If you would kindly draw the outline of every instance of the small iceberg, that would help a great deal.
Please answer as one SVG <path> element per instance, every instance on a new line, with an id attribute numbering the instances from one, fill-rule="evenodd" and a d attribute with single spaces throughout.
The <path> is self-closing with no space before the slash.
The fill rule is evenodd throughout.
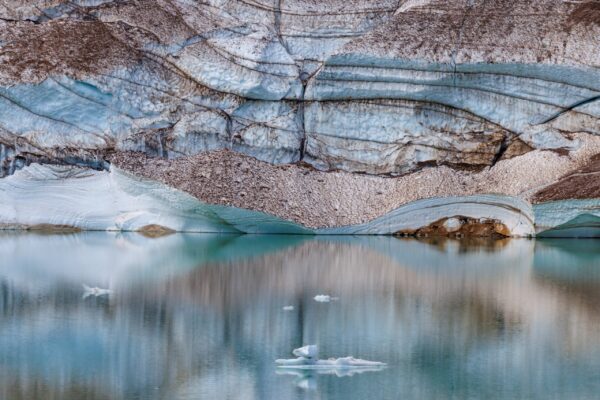
<path id="1" fill-rule="evenodd" d="M 104 289 L 96 287 L 90 287 L 84 284 L 83 285 L 82 284 L 84 291 L 83 297 L 84 299 L 90 296 L 94 296 L 97 297 L 112 294 L 112 290 L 108 289 Z"/>
<path id="2" fill-rule="evenodd" d="M 331 301 L 335 301 L 339 299 L 340 298 L 329 296 L 331 295 L 318 294 L 320 295 L 316 295 L 314 298 L 315 301 L 320 302 L 327 303 Z"/>
<path id="3" fill-rule="evenodd" d="M 308 345 L 293 350 L 293 354 L 298 358 L 292 359 L 278 359 L 274 361 L 281 368 L 311 369 L 320 370 L 351 369 L 358 368 L 356 369 L 370 368 L 368 369 L 385 367 L 387 364 L 381 362 L 358 359 L 351 356 L 338 358 L 318 359 L 318 345 Z"/>
<path id="4" fill-rule="evenodd" d="M 292 354 L 298 357 L 302 357 L 310 359 L 316 358 L 318 355 L 318 346 L 316 345 L 307 345 L 300 348 L 294 349 L 292 352 Z"/>
<path id="5" fill-rule="evenodd" d="M 294 306 L 288 305 L 290 306 L 284 306 L 283 309 L 285 311 L 292 311 L 294 310 Z"/>

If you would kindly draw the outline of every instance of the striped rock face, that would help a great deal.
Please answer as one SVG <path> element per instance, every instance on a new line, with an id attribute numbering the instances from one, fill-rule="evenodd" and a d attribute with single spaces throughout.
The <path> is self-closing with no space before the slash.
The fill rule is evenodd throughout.
<path id="1" fill-rule="evenodd" d="M 597 156 L 600 152 L 600 9 L 597 1 L 527 0 L 323 0 L 77 0 L 4 0 L 0 10 L 0 225 L 14 228 L 49 227 L 167 232 L 171 230 L 265 232 L 463 235 L 598 235 L 599 209 Z"/>

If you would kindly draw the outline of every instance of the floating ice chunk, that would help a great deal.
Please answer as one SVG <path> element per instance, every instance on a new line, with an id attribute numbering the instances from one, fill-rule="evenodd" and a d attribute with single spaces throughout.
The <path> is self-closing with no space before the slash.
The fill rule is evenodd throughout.
<path id="1" fill-rule="evenodd" d="M 299 357 L 303 357 L 311 359 L 316 359 L 318 356 L 318 346 L 316 345 L 307 345 L 300 348 L 294 349 L 292 353 L 296 356 Z"/>
<path id="2" fill-rule="evenodd" d="M 337 297 L 333 297 L 329 295 L 327 295 L 319 294 L 314 297 L 314 300 L 318 302 L 326 302 L 335 301 L 339 299 Z"/>
<path id="3" fill-rule="evenodd" d="M 296 349 L 292 353 L 298 358 L 292 359 L 278 359 L 274 361 L 282 368 L 312 369 L 325 370 L 346 369 L 353 368 L 374 368 L 387 366 L 387 364 L 381 362 L 358 359 L 351 356 L 338 358 L 331 358 L 322 360 L 318 359 L 318 345 L 309 345 Z"/>
<path id="4" fill-rule="evenodd" d="M 381 362 L 358 359 L 351 356 L 346 357 L 336 358 L 332 358 L 325 360 L 319 360 L 315 363 L 315 367 L 334 367 L 338 368 L 361 367 L 379 367 L 387 365 Z"/>
<path id="5" fill-rule="evenodd" d="M 294 310 L 294 306 L 288 305 L 290 306 L 284 306 L 283 309 L 285 311 L 292 311 Z"/>
<path id="6" fill-rule="evenodd" d="M 282 367 L 293 367 L 302 368 L 308 366 L 314 365 L 314 360 L 309 359 L 304 357 L 297 357 L 299 358 L 291 359 L 277 359 L 276 358 L 275 363 L 280 365 Z"/>
<path id="7" fill-rule="evenodd" d="M 104 289 L 96 287 L 90 287 L 84 284 L 82 285 L 84 290 L 83 298 L 87 298 L 89 296 L 94 296 L 96 297 L 101 296 L 108 295 L 112 294 L 112 290 L 108 289 Z"/>
<path id="8" fill-rule="evenodd" d="M 351 356 L 346 357 L 319 360 L 314 360 L 309 358 L 301 357 L 294 359 L 277 359 L 275 362 L 282 368 L 312 369 L 319 370 L 352 369 L 350 368 L 369 368 L 384 367 L 388 365 L 386 363 L 355 358 Z"/>

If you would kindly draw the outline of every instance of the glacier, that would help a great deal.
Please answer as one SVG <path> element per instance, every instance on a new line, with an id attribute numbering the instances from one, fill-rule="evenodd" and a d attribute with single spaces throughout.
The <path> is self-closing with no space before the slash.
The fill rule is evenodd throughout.
<path id="1" fill-rule="evenodd" d="M 325 234 L 329 235 L 386 234 L 417 230 L 445 218 L 462 216 L 474 219 L 494 220 L 506 227 L 512 236 L 533 236 L 534 224 L 531 206 L 517 198 L 490 195 L 452 198 L 437 198 L 415 201 L 365 224 L 319 229 L 312 229 L 262 212 L 204 203 L 186 193 L 154 181 L 138 178 L 116 168 L 106 171 L 91 171 L 84 168 L 33 164 L 0 181 L 0 203 L 11 206 L 0 208 L 0 220 L 4 229 L 35 229 L 40 226 L 72 227 L 85 230 L 141 231 L 150 226 L 160 226 L 174 231 L 191 232 L 239 233 Z"/>
<path id="2" fill-rule="evenodd" d="M 597 2 L 478 0 L 394 0 L 260 1 L 210 0 L 192 1 L 37 0 L 30 2 L 6 2 L 0 5 L 0 185 L 3 202 L 0 213 L 2 227 L 62 225 L 84 229 L 137 230 L 154 224 L 178 231 L 346 234 L 443 234 L 578 235 L 597 236 L 597 213 L 584 204 L 596 202 L 595 173 L 587 173 L 591 184 L 552 201 L 533 200 L 563 177 L 586 169 L 600 152 L 600 57 L 597 50 L 600 31 Z M 247 192 L 256 188 L 240 186 L 239 196 L 249 199 L 234 207 L 228 196 L 229 186 L 217 175 L 201 196 L 194 190 L 178 190 L 177 174 L 165 177 L 156 172 L 162 164 L 194 166 L 195 157 L 226 150 L 304 174 L 312 182 L 305 189 L 331 193 L 322 206 L 322 224 L 316 224 L 294 209 L 298 189 L 293 181 L 277 181 L 277 197 Z M 379 185 L 382 197 L 388 184 L 378 178 L 411 180 L 411 186 L 430 185 L 414 196 L 374 209 L 351 208 L 352 215 L 369 214 L 369 218 L 344 218 L 336 197 L 342 189 L 361 197 L 360 185 L 341 189 L 346 179 L 329 179 L 319 173 L 359 175 L 364 185 Z M 135 153 L 147 157 L 145 171 L 120 169 L 112 161 Z M 265 202 L 276 203 L 281 212 L 273 213 Z M 480 183 L 480 175 L 493 175 L 489 183 Z M 269 174 L 266 168 L 254 171 L 257 176 Z M 514 179 L 519 191 L 506 189 Z M 551 215 L 555 211 L 565 216 L 560 220 Z M 90 203 L 91 193 L 101 201 Z M 463 196 L 455 186 L 464 184 Z"/>

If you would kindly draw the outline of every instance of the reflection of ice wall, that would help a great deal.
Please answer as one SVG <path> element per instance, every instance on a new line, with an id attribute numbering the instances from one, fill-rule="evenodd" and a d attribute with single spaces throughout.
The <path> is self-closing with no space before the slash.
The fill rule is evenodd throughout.
<path id="1" fill-rule="evenodd" d="M 587 306 L 579 290 L 559 290 L 539 279 L 553 263 L 547 252 L 565 252 L 549 243 L 535 250 L 532 240 L 513 240 L 466 245 L 464 241 L 427 243 L 385 237 L 343 238 L 321 238 L 279 248 L 266 254 L 206 263 L 205 257 L 227 242 L 228 254 L 244 253 L 249 247 L 271 246 L 272 236 L 246 236 L 236 245 L 236 236 L 203 238 L 196 236 L 149 239 L 97 233 L 66 237 L 19 235 L 18 246 L 0 248 L 10 265 L 26 266 L 29 253 L 54 247 L 74 249 L 76 244 L 87 251 L 76 254 L 56 251 L 57 261 L 76 268 L 71 257 L 80 258 L 82 273 L 73 270 L 68 275 L 51 265 L 19 271 L 14 268 L 0 271 L 1 289 L 0 359 L 10 363 L 11 368 L 0 368 L 0 395 L 14 388 L 14 380 L 21 378 L 16 388 L 21 394 L 42 382 L 48 393 L 59 393 L 83 382 L 87 391 L 119 399 L 137 392 L 149 399 L 182 396 L 215 396 L 214 388 L 234 381 L 255 398 L 293 398 L 298 394 L 292 380 L 275 374 L 272 360 L 305 343 L 319 343 L 322 354 L 348 354 L 388 362 L 390 369 L 362 377 L 316 377 L 318 390 L 327 392 L 333 386 L 337 396 L 367 398 L 371 394 L 442 397 L 450 391 L 461 397 L 478 397 L 483 393 L 498 398 L 513 399 L 537 393 L 540 399 L 553 396 L 585 398 L 596 392 L 593 375 L 598 365 L 597 307 Z M 80 279 L 85 277 L 119 281 L 109 303 L 81 300 Z M 591 270 L 574 266 L 567 275 L 554 277 L 562 288 L 573 289 L 572 282 L 589 282 Z M 337 294 L 341 300 L 328 304 L 317 303 L 311 298 L 320 291 Z M 294 312 L 282 312 L 281 304 L 295 304 Z M 102 253 L 119 255 L 113 259 L 102 258 Z"/>
<path id="2" fill-rule="evenodd" d="M 179 234 L 156 238 L 148 238 L 137 233 L 123 232 L 85 232 L 74 234 L 51 235 L 4 232 L 0 237 L 0 258 L 4 260 L 2 276 L 18 290 L 43 294 L 58 281 L 68 281 L 70 286 L 80 292 L 82 282 L 93 286 L 110 287 L 116 292 L 121 291 L 122 287 L 141 282 L 154 282 L 172 274 L 180 274 L 209 263 L 227 262 L 244 258 L 250 258 L 299 244 L 311 237 L 290 235 L 265 238 L 259 235 L 215 234 Z"/>

